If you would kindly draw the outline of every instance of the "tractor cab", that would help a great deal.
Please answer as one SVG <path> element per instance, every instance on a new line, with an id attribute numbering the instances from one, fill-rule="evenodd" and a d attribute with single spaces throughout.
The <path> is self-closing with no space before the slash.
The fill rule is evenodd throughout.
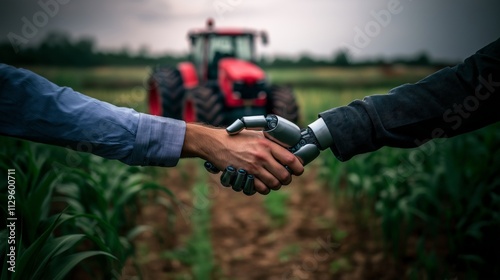
<path id="1" fill-rule="evenodd" d="M 198 76 L 202 82 L 217 80 L 220 61 L 225 58 L 233 58 L 244 61 L 255 63 L 255 38 L 260 36 L 265 45 L 267 42 L 267 36 L 265 32 L 259 33 L 255 31 L 247 29 L 227 28 L 215 28 L 212 19 L 207 20 L 207 29 L 192 30 L 188 35 L 191 43 L 191 59 L 195 66 Z"/>

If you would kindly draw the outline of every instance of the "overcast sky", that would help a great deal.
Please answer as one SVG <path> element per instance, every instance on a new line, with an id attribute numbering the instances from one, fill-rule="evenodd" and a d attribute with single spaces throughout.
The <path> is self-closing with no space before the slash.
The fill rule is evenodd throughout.
<path id="1" fill-rule="evenodd" d="M 435 59 L 462 60 L 484 45 L 500 37 L 500 1 L 494 0 L 317 0 L 106 0 L 2 0 L 0 11 L 0 34 L 2 40 L 8 40 L 8 35 L 18 35 L 30 43 L 40 40 L 48 32 L 54 30 L 65 30 L 74 37 L 89 36 L 95 38 L 99 48 L 121 48 L 125 46 L 134 51 L 145 45 L 152 53 L 172 52 L 186 52 L 188 48 L 186 33 L 190 28 L 203 27 L 208 16 L 214 18 L 216 26 L 249 27 L 269 32 L 270 43 L 267 47 L 258 47 L 261 53 L 294 55 L 304 53 L 327 58 L 342 48 L 348 48 L 354 58 L 382 56 L 389 57 L 415 54 L 426 50 Z M 24 26 L 31 24 L 36 28 L 36 32 Z M 40 3 L 49 3 L 44 9 Z"/>

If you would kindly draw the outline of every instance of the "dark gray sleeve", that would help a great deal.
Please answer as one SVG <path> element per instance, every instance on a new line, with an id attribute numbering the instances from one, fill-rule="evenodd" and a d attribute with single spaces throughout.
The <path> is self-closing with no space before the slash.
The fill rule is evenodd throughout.
<path id="1" fill-rule="evenodd" d="M 331 148 L 336 157 L 343 162 L 358 154 L 374 151 L 384 146 L 407 148 L 418 146 L 434 138 L 443 138 L 450 137 L 484 127 L 500 120 L 500 38 L 473 55 L 457 66 L 445 68 L 414 84 L 406 84 L 393 89 L 387 94 L 370 96 L 363 99 L 354 101 L 348 105 L 328 110 L 319 114 L 325 121 L 333 138 L 334 142 Z"/>

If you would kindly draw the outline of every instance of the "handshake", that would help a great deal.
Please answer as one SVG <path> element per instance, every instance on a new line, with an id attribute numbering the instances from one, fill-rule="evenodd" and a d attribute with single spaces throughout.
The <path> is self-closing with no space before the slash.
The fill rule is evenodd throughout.
<path id="1" fill-rule="evenodd" d="M 321 151 L 331 146 L 333 142 L 331 135 L 324 121 L 320 118 L 305 128 L 301 129 L 293 123 L 279 116 L 270 114 L 266 116 L 247 116 L 237 120 L 227 127 L 226 131 L 230 136 L 234 136 L 238 134 L 244 129 L 262 131 L 266 138 L 280 145 L 298 158 L 303 166 L 307 165 L 319 155 Z M 220 180 L 222 185 L 226 187 L 232 187 L 233 190 L 238 192 L 243 191 L 243 193 L 250 196 L 256 193 L 254 175 L 250 174 L 244 169 L 237 169 L 233 166 L 227 166 L 223 171 Z M 221 171 L 215 165 L 206 160 L 205 167 L 210 173 L 216 174 Z M 282 164 L 289 173 L 289 175 L 302 173 L 302 171 L 296 172 L 288 165 Z"/>

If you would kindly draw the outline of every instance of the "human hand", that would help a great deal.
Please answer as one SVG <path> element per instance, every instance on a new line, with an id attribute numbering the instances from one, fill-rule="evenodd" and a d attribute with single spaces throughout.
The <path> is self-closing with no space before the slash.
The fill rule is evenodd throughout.
<path id="1" fill-rule="evenodd" d="M 265 194 L 269 193 L 270 189 L 277 190 L 283 185 L 288 185 L 291 181 L 291 175 L 299 175 L 303 173 L 303 167 L 300 161 L 295 156 L 282 146 L 265 138 L 262 132 L 252 131 L 244 131 L 233 136 L 229 135 L 224 129 L 218 129 L 196 124 L 187 124 L 186 133 L 182 154 L 181 157 L 199 157 L 211 162 L 217 169 L 223 170 L 228 166 L 234 166 L 236 170 L 243 169 L 249 174 L 253 175 L 255 190 L 261 194 Z M 286 165 L 290 171 L 285 168 Z"/>
<path id="2" fill-rule="evenodd" d="M 237 135 L 245 129 L 259 130 L 263 130 L 265 137 L 277 143 L 296 155 L 303 165 L 306 165 L 315 159 L 320 153 L 320 151 L 331 145 L 333 140 L 325 123 L 321 118 L 310 124 L 307 128 L 301 129 L 293 123 L 281 117 L 271 114 L 266 116 L 253 116 L 243 117 L 233 122 L 226 130 L 229 135 Z M 251 195 L 248 190 L 252 188 L 253 178 L 243 169 L 236 170 L 233 166 L 228 166 L 223 172 L 221 179 L 221 183 L 225 186 L 232 186 L 235 191 L 243 191 L 246 195 Z M 215 167 L 212 163 L 206 161 L 205 166 L 208 171 L 212 173 L 218 173 L 219 169 Z M 290 172 L 289 167 L 284 165 Z"/>

